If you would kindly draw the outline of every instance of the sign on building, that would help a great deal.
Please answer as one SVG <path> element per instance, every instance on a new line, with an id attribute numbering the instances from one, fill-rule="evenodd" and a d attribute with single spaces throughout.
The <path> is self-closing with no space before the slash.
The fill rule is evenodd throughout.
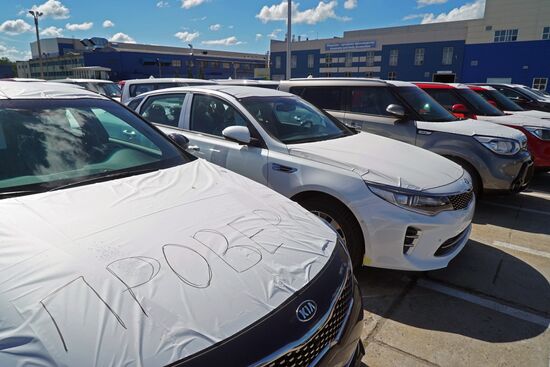
<path id="1" fill-rule="evenodd" d="M 330 43 L 325 44 L 325 51 L 342 51 L 358 49 L 368 49 L 376 47 L 376 41 L 357 41 L 353 42 Z"/>

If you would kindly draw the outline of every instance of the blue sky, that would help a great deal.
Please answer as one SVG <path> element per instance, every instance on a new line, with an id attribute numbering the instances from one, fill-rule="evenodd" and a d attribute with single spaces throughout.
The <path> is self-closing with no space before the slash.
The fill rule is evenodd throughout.
<path id="1" fill-rule="evenodd" d="M 0 56 L 6 56 L 12 59 L 25 59 L 29 57 L 29 43 L 35 39 L 33 19 L 27 16 L 27 9 L 37 8 L 45 14 L 40 21 L 42 37 L 62 36 L 80 39 L 97 36 L 115 40 L 186 47 L 190 43 L 197 48 L 209 48 L 264 53 L 269 49 L 269 40 L 273 38 L 282 39 L 285 33 L 286 0 L 92 0 L 31 0 L 15 1 L 1 0 L 0 5 Z M 294 24 L 292 33 L 313 39 L 340 36 L 345 30 L 383 27 L 439 21 L 446 21 L 475 18 L 483 15 L 484 0 L 300 0 L 293 3 Z"/>

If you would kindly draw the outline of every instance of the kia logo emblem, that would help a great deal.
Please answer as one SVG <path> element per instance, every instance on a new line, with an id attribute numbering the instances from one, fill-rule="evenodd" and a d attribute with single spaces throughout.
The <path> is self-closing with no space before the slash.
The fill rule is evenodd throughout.
<path id="1" fill-rule="evenodd" d="M 302 322 L 307 322 L 311 320 L 315 315 L 317 311 L 317 305 L 314 301 L 310 300 L 307 300 L 300 304 L 301 305 L 297 308 L 296 313 L 298 320 Z"/>

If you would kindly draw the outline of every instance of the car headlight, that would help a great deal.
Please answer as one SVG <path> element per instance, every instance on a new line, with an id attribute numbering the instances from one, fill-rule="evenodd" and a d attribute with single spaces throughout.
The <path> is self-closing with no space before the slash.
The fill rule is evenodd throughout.
<path id="1" fill-rule="evenodd" d="M 482 136 L 475 136 L 475 139 L 479 142 L 484 146 L 493 152 L 500 155 L 514 155 L 518 153 L 521 149 L 520 143 L 516 140 L 496 137 Z"/>
<path id="2" fill-rule="evenodd" d="M 443 196 L 427 195 L 419 193 L 409 192 L 398 189 L 370 185 L 368 184 L 369 189 L 376 195 L 381 198 L 390 203 L 405 209 L 426 215 L 435 215 L 443 211 L 453 210 L 452 204 L 447 196 Z"/>
<path id="3" fill-rule="evenodd" d="M 530 126 L 526 126 L 525 129 L 538 138 L 545 141 L 550 141 L 550 128 L 534 127 Z"/>

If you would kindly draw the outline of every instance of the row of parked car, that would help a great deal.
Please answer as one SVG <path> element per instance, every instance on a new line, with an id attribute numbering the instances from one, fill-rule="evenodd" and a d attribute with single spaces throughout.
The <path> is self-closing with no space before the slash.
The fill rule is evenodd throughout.
<path id="1" fill-rule="evenodd" d="M 83 365 L 234 365 L 277 366 L 282 365 L 357 366 L 364 352 L 360 341 L 362 312 L 361 297 L 351 269 L 362 265 L 409 270 L 427 270 L 445 267 L 464 247 L 471 232 L 476 196 L 494 190 L 512 193 L 526 188 L 536 168 L 547 169 L 541 159 L 528 153 L 536 137 L 548 155 L 548 126 L 545 115 L 518 117 L 495 109 L 482 92 L 495 88 L 357 79 L 305 79 L 248 86 L 253 82 L 148 79 L 125 82 L 121 97 L 128 107 L 86 89 L 59 83 L 0 82 L 0 211 L 5 212 L 0 227 L 0 271 L 8 281 L 0 283 L 3 327 L 0 337 L 12 344 L 0 351 L 0 364 Z"/>

